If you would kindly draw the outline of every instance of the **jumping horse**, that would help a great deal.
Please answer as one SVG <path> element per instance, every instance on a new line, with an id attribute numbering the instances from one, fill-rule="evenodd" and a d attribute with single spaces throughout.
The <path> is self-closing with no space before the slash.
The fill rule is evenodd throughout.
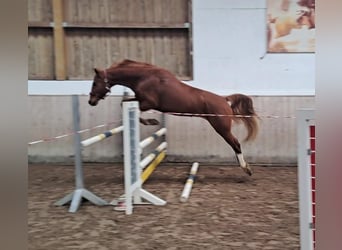
<path id="1" fill-rule="evenodd" d="M 110 91 L 113 86 L 118 85 L 125 86 L 131 89 L 135 93 L 135 97 L 129 99 L 129 101 L 139 101 L 140 111 L 155 110 L 165 113 L 172 113 L 178 115 L 199 116 L 207 120 L 219 135 L 231 146 L 234 151 L 240 166 L 248 175 L 252 175 L 252 169 L 244 159 L 239 141 L 231 132 L 232 121 L 242 121 L 247 129 L 246 141 L 254 139 L 258 130 L 257 116 L 254 110 L 252 99 L 246 95 L 240 94 L 235 94 L 227 96 L 220 96 L 204 90 L 190 86 L 180 81 L 170 72 L 162 68 L 146 63 L 129 60 L 123 60 L 122 62 L 116 63 L 107 69 L 102 69 L 94 68 L 95 74 L 88 103 L 92 106 L 96 106 L 100 99 L 104 99 Z M 146 120 L 140 119 L 143 124 L 158 124 L 152 119 Z"/>

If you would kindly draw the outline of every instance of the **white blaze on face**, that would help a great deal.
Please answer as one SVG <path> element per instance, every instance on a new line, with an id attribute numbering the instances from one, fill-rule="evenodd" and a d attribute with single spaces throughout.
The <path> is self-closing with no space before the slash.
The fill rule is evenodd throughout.
<path id="1" fill-rule="evenodd" d="M 243 154 L 237 154 L 237 157 L 241 167 L 246 167 L 247 164 L 244 159 Z"/>

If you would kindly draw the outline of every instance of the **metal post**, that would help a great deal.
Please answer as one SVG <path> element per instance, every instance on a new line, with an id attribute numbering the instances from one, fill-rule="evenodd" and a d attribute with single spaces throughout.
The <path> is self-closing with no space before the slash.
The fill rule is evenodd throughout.
<path id="1" fill-rule="evenodd" d="M 79 104 L 79 100 L 77 96 L 73 94 L 72 99 L 73 120 L 74 129 L 75 133 L 74 137 L 74 141 L 75 161 L 75 179 L 76 188 L 79 189 L 84 187 L 83 177 L 83 173 L 81 155 L 81 138 L 79 133 L 77 133 L 80 129 L 80 123 Z"/>
<path id="2" fill-rule="evenodd" d="M 63 198 L 56 202 L 55 205 L 59 206 L 63 206 L 71 201 L 71 206 L 70 204 L 69 212 L 76 212 L 78 209 L 82 201 L 82 197 L 93 203 L 100 206 L 109 204 L 104 200 L 84 188 L 83 173 L 82 163 L 81 144 L 81 138 L 78 132 L 80 129 L 80 124 L 79 103 L 78 96 L 74 95 L 72 97 L 72 101 L 73 119 L 75 136 L 74 137 L 75 162 L 75 181 L 76 189 L 71 193 L 70 193 Z"/>

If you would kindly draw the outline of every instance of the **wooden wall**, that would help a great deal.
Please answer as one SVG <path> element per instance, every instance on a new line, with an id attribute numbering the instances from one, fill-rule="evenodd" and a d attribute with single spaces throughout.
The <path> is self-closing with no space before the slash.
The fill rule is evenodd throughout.
<path id="1" fill-rule="evenodd" d="M 182 79 L 192 79 L 191 0 L 66 0 L 28 0 L 28 11 L 29 79 L 91 79 L 93 75 L 92 67 L 108 67 L 113 63 L 126 58 L 148 62 L 166 68 Z"/>

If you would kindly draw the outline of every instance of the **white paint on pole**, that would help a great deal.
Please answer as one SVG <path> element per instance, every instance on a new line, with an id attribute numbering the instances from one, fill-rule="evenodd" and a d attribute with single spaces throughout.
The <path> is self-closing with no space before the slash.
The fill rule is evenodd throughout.
<path id="1" fill-rule="evenodd" d="M 140 162 L 140 168 L 143 169 L 155 158 L 157 157 L 157 155 L 165 149 L 167 148 L 167 142 L 163 142 L 153 151 L 155 152 L 153 152 L 148 155 L 142 160 Z"/>
<path id="2" fill-rule="evenodd" d="M 118 126 L 120 127 L 114 128 L 108 131 L 90 138 L 85 140 L 81 141 L 81 145 L 84 147 L 91 145 L 102 140 L 111 136 L 115 134 L 123 131 L 123 126 Z"/>
<path id="3" fill-rule="evenodd" d="M 199 164 L 198 162 L 194 162 L 191 168 L 189 177 L 188 178 L 186 182 L 180 198 L 181 203 L 182 202 L 186 202 L 188 199 L 189 198 L 193 183 L 198 170 Z"/>
<path id="4" fill-rule="evenodd" d="M 162 128 L 156 132 L 151 136 L 147 137 L 147 138 L 140 142 L 140 147 L 143 148 L 144 148 L 150 144 L 155 140 L 163 135 L 165 135 L 167 130 L 166 128 Z"/>

